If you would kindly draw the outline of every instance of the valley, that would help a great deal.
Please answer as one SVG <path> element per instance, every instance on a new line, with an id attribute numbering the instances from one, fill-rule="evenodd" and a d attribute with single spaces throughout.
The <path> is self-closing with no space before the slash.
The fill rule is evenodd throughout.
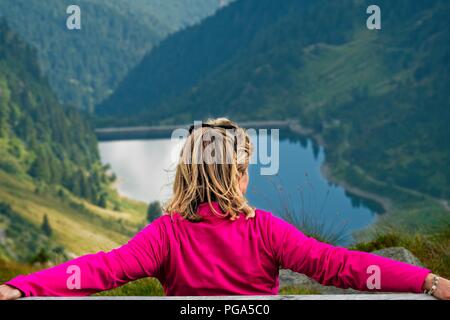
<path id="1" fill-rule="evenodd" d="M 290 129 L 291 133 L 282 138 L 281 169 L 276 181 L 284 192 L 278 193 L 270 189 L 274 185 L 259 175 L 257 165 L 252 169 L 253 187 L 249 196 L 256 205 L 281 212 L 288 201 L 294 215 L 309 213 L 316 226 L 324 221 L 335 227 L 349 219 L 351 241 L 343 242 L 348 247 L 368 251 L 397 246 L 408 248 L 429 267 L 444 276 L 449 276 L 450 256 L 450 196 L 449 101 L 450 49 L 448 38 L 450 4 L 446 1 L 379 0 L 382 15 L 382 30 L 368 30 L 366 26 L 368 1 L 282 0 L 247 0 L 225 1 L 189 0 L 79 1 L 83 16 L 82 30 L 68 31 L 65 26 L 67 1 L 53 0 L 38 1 L 6 0 L 0 3 L 0 95 L 0 280 L 87 253 L 109 250 L 124 243 L 147 223 L 147 209 L 150 201 L 161 200 L 171 191 L 168 173 L 170 146 L 167 140 L 175 127 L 212 117 L 227 116 L 246 127 Z M 162 294 L 161 286 L 151 278 L 103 294 L 109 295 Z M 331 243 L 338 243 L 339 232 L 307 229 L 306 225 L 296 225 L 313 236 Z M 286 200 L 290 190 L 295 200 Z"/>

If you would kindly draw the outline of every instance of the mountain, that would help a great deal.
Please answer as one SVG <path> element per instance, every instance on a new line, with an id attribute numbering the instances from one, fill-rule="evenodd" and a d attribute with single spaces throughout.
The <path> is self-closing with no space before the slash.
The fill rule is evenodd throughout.
<path id="1" fill-rule="evenodd" d="M 51 90 L 39 67 L 36 50 L 23 42 L 19 36 L 9 28 L 4 20 L 0 20 L 0 275 L 1 277 L 3 260 L 36 263 L 56 262 L 65 260 L 70 256 L 101 250 L 111 249 L 125 242 L 145 221 L 145 205 L 120 198 L 111 189 L 111 177 L 100 163 L 96 138 L 88 118 L 75 109 L 61 105 Z"/>
<path id="2" fill-rule="evenodd" d="M 283 1 L 275 3 L 272 1 L 264 0 L 262 1 L 237 1 L 220 11 L 212 17 L 206 18 L 202 23 L 172 35 L 146 56 L 140 64 L 130 72 L 112 96 L 101 104 L 96 110 L 99 115 L 135 114 L 140 112 L 144 109 L 148 110 L 155 109 L 152 105 L 157 105 L 163 98 L 176 95 L 193 86 L 204 76 L 245 49 L 252 40 L 266 28 L 287 14 L 292 6 L 303 7 L 303 1 Z M 164 116 L 158 115 L 156 121 L 160 120 Z"/>
<path id="3" fill-rule="evenodd" d="M 117 0 L 121 2 L 131 10 L 139 15 L 141 19 L 154 18 L 158 19 L 166 28 L 171 33 L 187 27 L 191 25 L 199 22 L 206 17 L 212 14 L 222 6 L 227 4 L 234 0 L 179 0 L 135 0 L 131 1 L 127 0 Z M 104 0 L 97 0 L 105 2 Z"/>
<path id="4" fill-rule="evenodd" d="M 24 40 L 36 47 L 38 51 L 39 63 L 43 72 L 49 79 L 51 86 L 61 102 L 88 110 L 92 109 L 94 105 L 110 94 L 123 77 L 153 46 L 170 33 L 197 22 L 204 17 L 213 13 L 220 6 L 217 0 L 173 0 L 169 1 L 155 0 L 115 0 L 111 1 L 101 0 L 81 0 L 76 3 L 81 8 L 81 30 L 69 31 L 66 27 L 66 8 L 74 2 L 67 0 L 1 0 L 0 5 L 0 15 L 7 19 L 12 29 L 18 32 Z"/>
<path id="5" fill-rule="evenodd" d="M 77 110 L 60 105 L 56 97 L 51 90 L 46 79 L 42 76 L 37 59 L 35 50 L 28 46 L 13 32 L 7 26 L 3 19 L 0 24 L 0 169 L 11 174 L 20 175 L 29 175 L 42 182 L 61 185 L 78 195 L 95 202 L 100 202 L 103 195 L 104 174 L 100 163 L 95 135 L 86 116 L 80 114 Z"/>
<path id="6" fill-rule="evenodd" d="M 113 94 L 96 108 L 99 126 L 115 126 L 170 123 L 183 123 L 212 116 L 227 115 L 239 120 L 295 118 L 322 138 L 327 149 L 327 162 L 332 164 L 333 175 L 362 188 L 403 201 L 423 201 L 430 196 L 444 201 L 450 198 L 449 140 L 450 103 L 448 94 L 450 66 L 450 44 L 448 40 L 450 4 L 446 1 L 378 1 L 382 14 L 382 30 L 368 30 L 366 25 L 368 1 L 347 0 L 338 2 L 305 0 L 293 1 L 248 0 L 235 2 L 199 24 L 174 34 L 159 44 L 128 74 Z"/>

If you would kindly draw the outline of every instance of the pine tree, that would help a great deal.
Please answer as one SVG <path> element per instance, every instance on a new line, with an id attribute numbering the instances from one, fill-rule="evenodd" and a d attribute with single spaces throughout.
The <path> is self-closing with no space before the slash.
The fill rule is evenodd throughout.
<path id="1" fill-rule="evenodd" d="M 41 229 L 46 236 L 50 237 L 52 234 L 52 229 L 49 222 L 47 215 L 46 213 L 43 218 L 43 223 L 42 221 Z"/>
<path id="2" fill-rule="evenodd" d="M 102 193 L 99 197 L 97 203 L 98 206 L 104 208 L 106 208 L 108 203 L 107 196 L 107 194 L 106 193 Z"/>
<path id="3" fill-rule="evenodd" d="M 147 221 L 150 223 L 160 216 L 161 216 L 162 210 L 160 203 L 158 201 L 154 201 L 149 204 L 147 211 Z"/>
<path id="4" fill-rule="evenodd" d="M 42 180 L 48 182 L 51 178 L 51 174 L 49 166 L 49 160 L 47 154 L 42 146 L 37 150 L 36 154 L 36 158 L 33 164 L 30 169 L 30 175 L 34 177 Z"/>

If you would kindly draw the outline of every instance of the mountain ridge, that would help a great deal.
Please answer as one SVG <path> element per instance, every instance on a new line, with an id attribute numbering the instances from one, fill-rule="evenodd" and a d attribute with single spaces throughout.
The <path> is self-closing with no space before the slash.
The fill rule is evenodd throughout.
<path id="1" fill-rule="evenodd" d="M 399 1 L 379 1 L 382 12 L 382 30 L 367 30 L 366 25 L 368 1 L 346 1 L 338 3 L 303 1 L 283 1 L 281 6 L 272 9 L 270 1 L 248 1 L 233 4 L 194 28 L 189 28 L 167 39 L 145 57 L 125 79 L 116 92 L 97 108 L 97 126 L 118 126 L 185 123 L 209 117 L 228 115 L 237 121 L 296 118 L 304 126 L 323 136 L 328 146 L 327 161 L 333 164 L 334 173 L 357 186 L 368 185 L 367 179 L 353 168 L 360 168 L 379 181 L 419 191 L 437 198 L 448 199 L 450 195 L 450 171 L 447 167 L 450 155 L 446 142 L 450 135 L 448 125 L 450 104 L 446 88 L 449 83 L 450 48 L 445 38 L 450 26 L 445 16 L 450 12 L 449 4 L 439 0 L 423 2 Z M 251 20 L 258 21 L 258 11 L 267 19 L 257 28 L 252 28 Z M 212 56 L 214 60 L 216 52 L 220 59 L 209 65 L 205 57 Z M 251 38 L 246 37 L 246 30 L 252 33 Z"/>
<path id="2" fill-rule="evenodd" d="M 63 104 L 72 105 L 85 110 L 92 111 L 94 105 L 109 95 L 128 70 L 140 61 L 141 57 L 168 34 L 197 22 L 205 16 L 212 14 L 219 6 L 213 1 L 206 0 L 142 1 L 117 0 L 113 1 L 93 0 L 81 0 L 77 2 L 81 12 L 81 30 L 66 30 L 66 8 L 73 3 L 68 0 L 3 0 L 0 4 L 0 15 L 7 19 L 11 28 L 20 34 L 23 39 L 38 49 L 39 63 L 43 73 L 48 77 L 53 90 Z"/>
<path id="3" fill-rule="evenodd" d="M 111 249 L 125 242 L 145 221 L 145 204 L 121 198 L 112 188 L 112 178 L 107 168 L 100 163 L 96 138 L 89 119 L 78 110 L 60 104 L 40 71 L 35 49 L 27 44 L 13 31 L 9 28 L 5 20 L 0 20 L 0 260 L 17 261 L 24 263 L 64 262 L 70 256 L 83 254 L 91 251 Z"/>

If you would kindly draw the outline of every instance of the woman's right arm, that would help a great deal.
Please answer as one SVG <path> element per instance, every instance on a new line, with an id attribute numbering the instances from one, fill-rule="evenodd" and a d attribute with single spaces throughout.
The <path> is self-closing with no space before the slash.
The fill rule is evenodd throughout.
<path id="1" fill-rule="evenodd" d="M 109 252 L 99 252 L 95 254 L 86 255 L 51 268 L 26 275 L 21 275 L 5 283 L 0 289 L 0 299 L 15 299 L 21 296 L 83 296 L 110 289 L 120 286 L 130 281 L 145 277 L 152 277 L 158 275 L 163 260 L 168 251 L 168 247 L 161 218 L 156 220 L 141 231 L 126 244 Z"/>
<path id="2" fill-rule="evenodd" d="M 429 269 L 416 266 L 368 253 L 350 250 L 340 247 L 330 245 L 306 236 L 290 224 L 277 217 L 272 216 L 268 227 L 269 235 L 275 258 L 281 267 L 304 274 L 327 286 L 331 285 L 342 288 L 351 288 L 364 291 L 405 292 L 421 293 L 425 289 L 431 289 L 430 281 L 433 277 Z M 450 299 L 450 282 L 442 278 L 435 296 L 444 299 Z"/>

